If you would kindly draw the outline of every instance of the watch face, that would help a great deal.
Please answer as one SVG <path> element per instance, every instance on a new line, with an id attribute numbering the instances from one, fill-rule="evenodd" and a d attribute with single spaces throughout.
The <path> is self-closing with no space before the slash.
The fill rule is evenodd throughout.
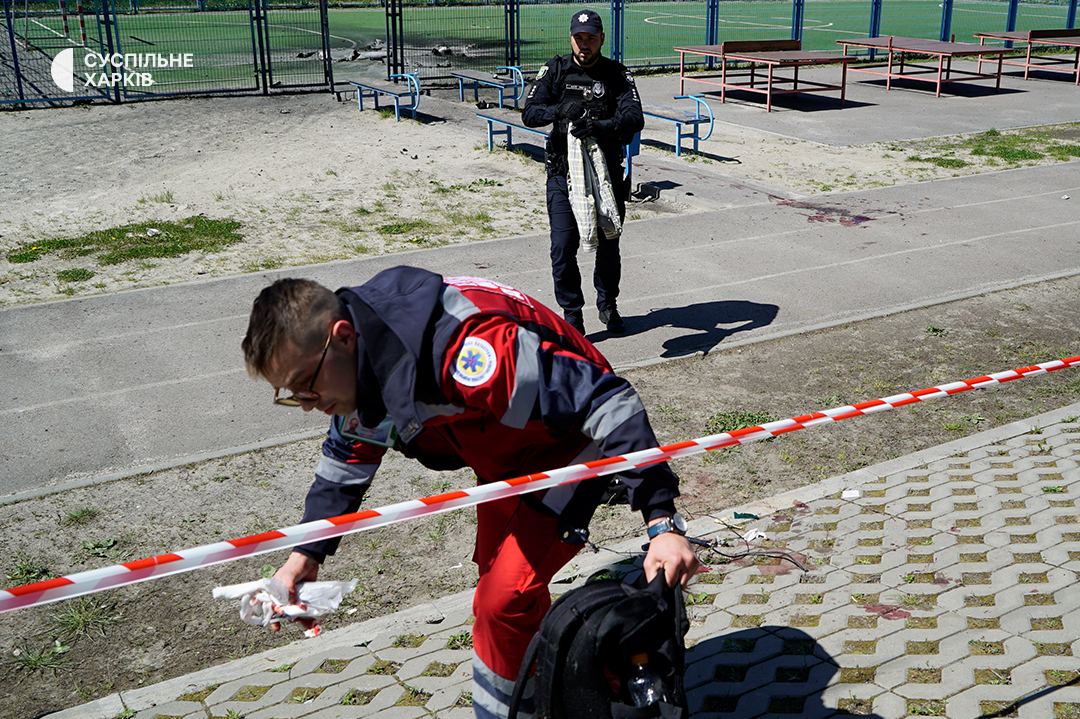
<path id="1" fill-rule="evenodd" d="M 687 523 L 680 513 L 675 513 L 671 519 L 673 527 L 679 532 L 684 533 L 687 531 Z"/>

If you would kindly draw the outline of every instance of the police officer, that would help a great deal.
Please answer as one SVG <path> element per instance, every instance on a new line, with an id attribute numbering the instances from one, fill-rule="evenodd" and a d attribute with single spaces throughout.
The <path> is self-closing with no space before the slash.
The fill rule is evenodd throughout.
<path id="1" fill-rule="evenodd" d="M 601 55 L 604 36 L 601 17 L 590 9 L 573 14 L 570 25 L 571 54 L 554 57 L 541 68 L 528 93 L 522 120 L 530 128 L 553 124 L 546 146 L 547 183 L 546 194 L 550 225 L 552 269 L 556 299 L 567 321 L 584 334 L 583 306 L 584 299 L 576 256 L 580 239 L 568 195 L 567 135 L 594 138 L 604 155 L 621 217 L 625 217 L 625 201 L 629 189 L 623 178 L 623 148 L 644 126 L 642 110 L 633 77 L 622 64 Z M 601 234 L 595 260 L 594 279 L 600 321 L 613 333 L 623 332 L 624 324 L 617 308 L 621 267 L 618 240 L 605 240 Z"/>

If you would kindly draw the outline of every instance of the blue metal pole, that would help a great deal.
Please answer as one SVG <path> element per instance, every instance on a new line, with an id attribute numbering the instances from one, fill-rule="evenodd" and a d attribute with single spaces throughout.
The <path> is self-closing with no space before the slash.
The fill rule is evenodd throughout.
<path id="1" fill-rule="evenodd" d="M 719 0 L 707 0 L 706 5 L 706 28 L 705 45 L 714 45 L 719 43 Z M 706 61 L 706 67 L 710 69 L 714 68 L 715 64 L 715 58 L 709 56 Z"/>
<path id="2" fill-rule="evenodd" d="M 1010 32 L 1015 30 L 1016 28 L 1018 14 L 1019 0 L 1010 0 L 1008 10 L 1006 25 L 1006 31 Z"/>
<path id="3" fill-rule="evenodd" d="M 611 25 L 612 32 L 611 43 L 611 58 L 622 63 L 624 59 L 624 0 L 611 0 L 611 16 L 612 20 Z"/>
<path id="4" fill-rule="evenodd" d="M 953 10 L 953 0 L 943 0 L 942 5 L 942 13 L 940 31 L 940 40 L 945 41 L 950 41 Z"/>
<path id="5" fill-rule="evenodd" d="M 882 0 L 871 0 L 870 18 L 869 37 L 879 37 L 882 17 Z M 871 48 L 869 51 L 869 58 L 875 59 L 875 50 Z"/>
<path id="6" fill-rule="evenodd" d="M 14 73 L 19 100 L 21 105 L 25 97 L 22 81 L 22 74 L 19 62 L 19 58 L 14 36 L 15 23 L 10 0 L 3 0 L 3 6 Z"/>
<path id="7" fill-rule="evenodd" d="M 805 0 L 793 0 L 792 5 L 791 39 L 801 41 L 803 33 Z"/>
<path id="8" fill-rule="evenodd" d="M 1076 23 L 1077 10 L 1078 4 L 1078 0 L 1070 0 L 1067 18 L 1067 27 L 1071 29 L 1076 27 Z"/>

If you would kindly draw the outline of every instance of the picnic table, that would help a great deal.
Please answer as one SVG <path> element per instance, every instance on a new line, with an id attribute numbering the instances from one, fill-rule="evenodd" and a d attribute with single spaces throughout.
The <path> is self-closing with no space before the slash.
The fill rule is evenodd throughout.
<path id="1" fill-rule="evenodd" d="M 949 42 L 931 39 L 896 36 L 883 36 L 837 40 L 846 56 L 851 47 L 875 51 L 884 50 L 887 54 L 887 60 L 884 66 L 880 65 L 851 67 L 851 71 L 870 74 L 886 78 L 886 90 L 891 89 L 892 79 L 906 79 L 935 83 L 935 96 L 940 98 L 942 86 L 946 83 L 966 80 L 995 79 L 995 87 L 1000 89 L 1000 85 L 1003 55 L 1010 50 L 973 43 Z M 975 72 L 952 69 L 953 58 L 972 57 L 982 60 L 983 56 L 996 56 L 996 73 L 981 73 L 981 62 Z M 936 67 L 908 62 L 909 55 L 937 58 Z M 926 77 L 928 73 L 935 76 Z"/>
<path id="2" fill-rule="evenodd" d="M 1070 66 L 1067 71 L 1074 75 L 1074 84 L 1080 86 L 1080 28 L 1062 28 L 1021 31 L 991 31 L 974 33 L 981 46 L 987 40 L 1011 43 L 1016 42 L 1026 43 L 1026 52 L 1023 60 L 1004 58 L 1001 62 L 1006 65 L 1024 67 L 1024 80 L 1028 80 L 1031 68 L 1055 71 L 1062 69 L 1054 66 L 1065 64 Z M 1032 50 L 1037 47 L 1061 47 L 1074 49 L 1075 53 L 1073 58 L 1057 56 L 1035 55 Z M 982 58 L 979 62 L 981 70 Z"/>
<path id="3" fill-rule="evenodd" d="M 675 47 L 680 56 L 679 95 L 684 94 L 687 81 L 721 87 L 721 103 L 726 102 L 727 89 L 737 89 L 766 95 L 766 110 L 771 112 L 774 95 L 839 90 L 842 104 L 846 98 L 847 65 L 857 59 L 838 52 L 802 50 L 800 40 L 756 40 L 752 41 L 729 41 L 714 45 Z M 842 67 L 840 85 L 799 79 L 799 67 L 839 63 Z M 720 58 L 721 70 L 718 83 L 716 74 L 686 76 L 686 55 Z M 740 63 L 750 66 L 746 72 L 730 71 L 729 64 Z M 775 70 L 791 68 L 792 76 L 779 76 Z M 758 78 L 758 66 L 765 66 L 764 78 Z"/>

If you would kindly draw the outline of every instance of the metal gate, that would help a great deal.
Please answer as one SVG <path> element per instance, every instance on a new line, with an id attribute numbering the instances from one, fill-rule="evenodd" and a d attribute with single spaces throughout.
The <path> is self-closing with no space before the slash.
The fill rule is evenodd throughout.
<path id="1" fill-rule="evenodd" d="M 1 0 L 4 10 L 0 54 L 0 105 L 31 106 L 80 102 L 114 102 L 188 95 L 229 94 L 262 94 L 294 88 L 331 88 L 333 84 L 325 0 Z"/>

